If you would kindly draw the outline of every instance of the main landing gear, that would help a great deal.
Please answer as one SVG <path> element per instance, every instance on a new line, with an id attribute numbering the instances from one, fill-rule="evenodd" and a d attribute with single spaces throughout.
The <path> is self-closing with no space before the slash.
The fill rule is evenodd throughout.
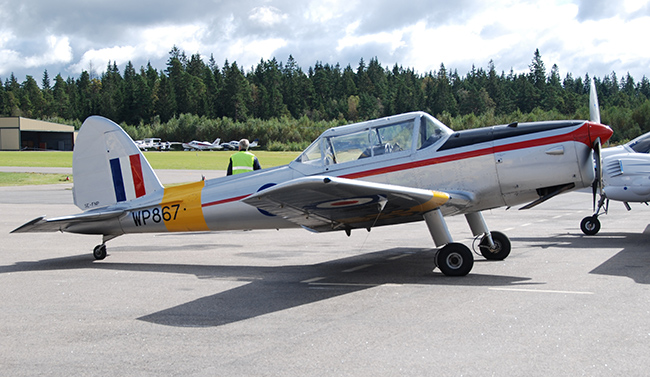
<path id="1" fill-rule="evenodd" d="M 451 276 L 465 276 L 473 269 L 474 257 L 470 249 L 466 246 L 460 243 L 453 242 L 445 221 L 439 209 L 424 214 L 424 218 L 436 246 L 445 245 L 437 251 L 435 259 L 436 265 L 444 275 Z M 466 214 L 466 218 L 474 236 L 484 235 L 479 244 L 480 253 L 488 260 L 503 260 L 508 256 L 511 250 L 511 244 L 507 236 L 500 232 L 490 232 L 480 212 L 474 213 Z"/>
<path id="2" fill-rule="evenodd" d="M 93 255 L 96 261 L 97 260 L 102 260 L 106 258 L 107 254 L 106 242 L 119 236 L 120 235 L 103 235 L 102 240 L 102 244 L 95 246 L 93 250 Z"/>

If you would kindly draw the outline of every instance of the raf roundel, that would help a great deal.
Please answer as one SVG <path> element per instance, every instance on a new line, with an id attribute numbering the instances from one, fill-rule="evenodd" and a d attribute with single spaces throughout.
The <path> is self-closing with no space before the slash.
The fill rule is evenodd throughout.
<path id="1" fill-rule="evenodd" d="M 351 207 L 365 205 L 377 201 L 377 197 L 359 197 L 355 198 L 345 199 L 341 200 L 341 199 L 330 201 L 323 202 L 316 205 L 317 208 L 324 209 L 333 209 Z"/>

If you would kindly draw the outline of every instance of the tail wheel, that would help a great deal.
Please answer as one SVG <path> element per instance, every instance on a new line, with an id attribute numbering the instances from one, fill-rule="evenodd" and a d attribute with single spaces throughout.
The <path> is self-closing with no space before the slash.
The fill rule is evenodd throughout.
<path id="1" fill-rule="evenodd" d="M 447 276 L 465 276 L 471 271 L 474 262 L 473 255 L 469 248 L 462 244 L 458 243 L 450 243 L 440 249 L 436 257 L 436 264 L 443 274 Z"/>
<path id="2" fill-rule="evenodd" d="M 585 235 L 594 235 L 598 233 L 600 229 L 601 225 L 600 222 L 596 216 L 589 216 L 584 218 L 581 222 L 580 227 L 582 231 Z"/>
<path id="3" fill-rule="evenodd" d="M 504 234 L 498 231 L 490 232 L 495 247 L 490 247 L 488 238 L 485 235 L 482 239 L 479 245 L 480 253 L 488 260 L 504 260 L 509 254 L 511 250 L 511 244 L 509 238 Z"/>
<path id="4" fill-rule="evenodd" d="M 105 259 L 107 255 L 106 246 L 105 244 L 101 244 L 96 246 L 93 251 L 93 255 L 96 260 L 101 260 Z"/>

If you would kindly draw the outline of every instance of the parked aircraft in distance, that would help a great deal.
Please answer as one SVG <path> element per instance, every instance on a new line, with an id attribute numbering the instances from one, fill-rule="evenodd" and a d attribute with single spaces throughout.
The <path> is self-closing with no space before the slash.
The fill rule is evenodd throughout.
<path id="1" fill-rule="evenodd" d="M 221 145 L 223 149 L 228 150 L 238 150 L 239 146 L 239 141 L 235 140 L 234 140 L 227 143 L 222 143 Z M 259 146 L 258 141 L 256 138 L 254 141 L 250 142 L 249 147 L 250 148 L 258 147 Z"/>
<path id="2" fill-rule="evenodd" d="M 629 203 L 633 202 L 650 203 L 650 153 L 650 131 L 623 145 L 609 148 L 602 149 L 602 168 L 597 170 L 598 178 L 594 187 L 594 203 L 595 211 L 593 215 L 585 217 L 581 222 L 580 227 L 585 235 L 594 235 L 598 233 L 601 227 L 599 216 L 608 212 L 610 200 L 621 201 L 629 212 L 631 208 Z M 599 197 L 596 205 L 596 192 Z"/>
<path id="3" fill-rule="evenodd" d="M 160 138 L 144 138 L 146 139 L 134 141 L 140 150 L 145 151 L 156 150 L 161 151 L 170 150 L 173 143 L 169 142 L 162 142 Z"/>
<path id="4" fill-rule="evenodd" d="M 211 143 L 206 141 L 197 141 L 195 140 L 188 143 L 183 143 L 182 146 L 185 151 L 192 150 L 219 150 L 223 149 L 220 143 L 221 139 L 217 138 L 214 142 Z"/>
<path id="5" fill-rule="evenodd" d="M 164 188 L 144 156 L 125 132 L 114 122 L 98 116 L 87 118 L 79 132 L 73 156 L 74 202 L 84 213 L 54 218 L 39 217 L 15 229 L 13 233 L 57 231 L 102 235 L 102 242 L 92 251 L 96 259 L 106 258 L 106 241 L 127 233 L 274 229 L 299 227 L 316 232 L 366 230 L 381 226 L 418 221 L 425 221 L 436 247 L 435 263 L 443 274 L 453 276 L 467 275 L 473 267 L 474 257 L 468 246 L 454 241 L 443 216 L 464 215 L 474 236 L 479 237 L 478 250 L 488 260 L 502 260 L 510 254 L 512 244 L 504 233 L 489 230 L 481 211 L 527 203 L 522 209 L 530 208 L 560 193 L 592 185 L 595 177 L 594 151 L 613 134 L 610 128 L 597 122 L 580 120 L 550 121 L 503 125 L 455 132 L 430 115 L 422 112 L 412 112 L 325 130 L 296 160 L 284 166 Z"/>

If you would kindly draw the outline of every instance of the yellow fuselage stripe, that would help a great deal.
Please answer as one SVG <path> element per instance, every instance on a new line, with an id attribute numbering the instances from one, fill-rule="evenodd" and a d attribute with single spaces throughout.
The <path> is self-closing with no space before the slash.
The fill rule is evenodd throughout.
<path id="1" fill-rule="evenodd" d="M 203 180 L 198 182 L 165 188 L 161 207 L 163 207 L 163 213 L 165 213 L 165 207 L 171 208 L 166 211 L 175 215 L 168 216 L 165 220 L 165 225 L 168 231 L 172 232 L 187 231 L 204 231 L 209 230 L 203 214 L 201 203 L 201 193 L 205 184 Z M 176 208 L 179 211 L 175 212 Z"/>

